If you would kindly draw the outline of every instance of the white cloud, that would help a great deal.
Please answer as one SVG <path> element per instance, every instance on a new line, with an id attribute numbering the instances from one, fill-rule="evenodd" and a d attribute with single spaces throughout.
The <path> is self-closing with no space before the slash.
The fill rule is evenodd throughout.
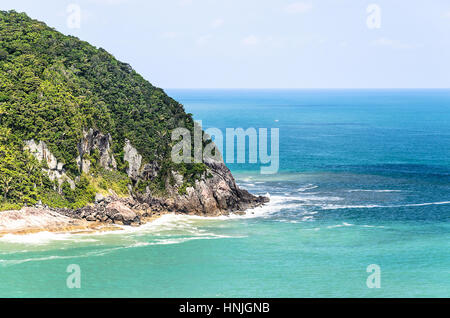
<path id="1" fill-rule="evenodd" d="M 204 45 L 213 37 L 210 35 L 205 35 L 201 36 L 196 39 L 196 43 L 199 45 Z"/>
<path id="2" fill-rule="evenodd" d="M 416 46 L 396 40 L 393 40 L 385 37 L 381 37 L 371 42 L 372 46 L 389 47 L 396 49 L 408 49 L 416 47 Z"/>
<path id="3" fill-rule="evenodd" d="M 285 12 L 292 14 L 305 13 L 311 10 L 312 9 L 312 5 L 311 3 L 303 2 L 296 2 L 288 5 L 284 8 Z"/>
<path id="4" fill-rule="evenodd" d="M 260 41 L 259 38 L 253 35 L 250 35 L 242 39 L 241 43 L 244 45 L 249 46 L 257 45 Z"/>
<path id="5" fill-rule="evenodd" d="M 216 19 L 211 23 L 211 27 L 213 28 L 217 28 L 221 27 L 224 23 L 225 21 L 223 19 L 219 18 L 217 19 Z"/>
<path id="6" fill-rule="evenodd" d="M 444 17 L 449 18 L 450 18 L 450 10 L 444 13 Z"/>

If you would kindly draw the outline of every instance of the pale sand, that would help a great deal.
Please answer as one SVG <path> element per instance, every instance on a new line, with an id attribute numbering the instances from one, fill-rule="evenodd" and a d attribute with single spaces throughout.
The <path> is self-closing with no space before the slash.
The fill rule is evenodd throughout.
<path id="1" fill-rule="evenodd" d="M 50 210 L 44 209 L 25 207 L 20 210 L 4 211 L 0 213 L 0 237 L 6 234 L 17 234 L 22 235 L 46 231 L 47 232 L 82 234 L 93 232 L 118 231 L 124 228 L 117 225 L 98 222 L 91 222 L 84 220 L 70 218 Z M 143 224 L 153 221 L 159 217 L 160 215 L 143 218 L 141 220 Z"/>

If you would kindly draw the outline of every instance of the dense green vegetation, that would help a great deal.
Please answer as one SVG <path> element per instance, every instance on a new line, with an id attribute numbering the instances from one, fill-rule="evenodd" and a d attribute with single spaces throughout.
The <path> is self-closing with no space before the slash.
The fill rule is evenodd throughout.
<path id="1" fill-rule="evenodd" d="M 27 152 L 21 151 L 21 146 L 15 136 L 11 134 L 10 130 L 0 126 L 0 187 L 1 203 L 0 207 L 13 203 L 18 203 L 31 204 L 36 202 L 38 195 L 36 188 L 37 186 L 42 187 L 45 183 L 49 183 L 48 178 L 46 179 L 41 170 L 41 166 L 35 158 Z"/>
<path id="2" fill-rule="evenodd" d="M 162 189 L 170 169 L 177 169 L 190 180 L 206 170 L 202 163 L 189 166 L 175 165 L 169 160 L 171 145 L 171 130 L 177 127 L 185 127 L 193 131 L 194 122 L 190 114 L 186 114 L 181 104 L 166 95 L 163 90 L 153 86 L 133 70 L 130 65 L 120 62 L 107 52 L 71 36 L 66 36 L 22 13 L 0 11 L 0 193 L 2 205 L 19 204 L 33 204 L 40 199 L 52 205 L 76 207 L 92 201 L 96 186 L 106 189 L 108 182 L 116 187 L 116 191 L 124 193 L 124 184 L 129 182 L 122 172 L 126 165 L 122 162 L 124 139 L 129 139 L 133 145 L 143 156 L 144 162 L 157 161 L 162 168 L 157 180 L 151 180 L 152 187 Z M 23 141 L 31 139 L 44 141 L 59 161 L 64 163 L 69 177 L 81 176 L 75 159 L 78 155 L 77 148 L 83 129 L 94 128 L 112 135 L 114 152 L 120 169 L 114 177 L 105 172 L 94 171 L 95 178 L 85 176 L 80 178 L 75 190 L 63 184 L 62 195 L 55 194 L 54 185 L 42 172 L 38 162 L 23 150 Z"/>

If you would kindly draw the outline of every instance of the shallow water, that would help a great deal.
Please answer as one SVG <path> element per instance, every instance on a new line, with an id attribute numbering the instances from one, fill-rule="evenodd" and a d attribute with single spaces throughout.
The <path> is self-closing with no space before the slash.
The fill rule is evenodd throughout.
<path id="1" fill-rule="evenodd" d="M 80 235 L 41 233 L 24 236 L 9 235 L 0 238 L 0 296 L 5 297 L 279 297 L 450 297 L 450 91 L 198 91 L 169 91 L 170 95 L 181 101 L 187 110 L 203 121 L 204 128 L 275 127 L 280 128 L 280 172 L 275 175 L 260 175 L 258 165 L 242 164 L 229 165 L 241 186 L 256 194 L 270 195 L 272 201 L 266 206 L 249 211 L 243 216 L 205 218 L 167 215 L 150 224 L 117 232 Z M 81 289 L 69 289 L 66 285 L 68 264 L 78 264 L 81 269 Z M 381 289 L 370 289 L 366 286 L 367 268 L 372 263 L 381 267 Z"/>

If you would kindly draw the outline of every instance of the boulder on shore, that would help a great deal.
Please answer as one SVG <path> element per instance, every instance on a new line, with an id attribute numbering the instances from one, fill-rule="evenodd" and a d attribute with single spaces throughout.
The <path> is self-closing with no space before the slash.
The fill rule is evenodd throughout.
<path id="1" fill-rule="evenodd" d="M 123 203 L 120 201 L 115 201 L 110 203 L 106 207 L 106 215 L 116 223 L 121 223 L 124 225 L 140 224 L 140 220 L 139 216 Z"/>

